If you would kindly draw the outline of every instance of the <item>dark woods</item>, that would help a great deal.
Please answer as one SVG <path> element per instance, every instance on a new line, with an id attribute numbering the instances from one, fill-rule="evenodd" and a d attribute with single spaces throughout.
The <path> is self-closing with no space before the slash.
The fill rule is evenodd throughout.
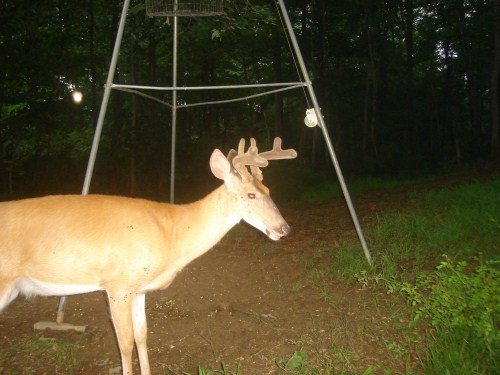
<path id="1" fill-rule="evenodd" d="M 417 0 L 367 1 L 287 0 L 286 4 L 342 168 L 344 172 L 381 175 L 420 173 L 498 158 L 498 98 L 500 59 L 499 1 Z M 0 2 L 0 195 L 5 198 L 63 192 L 80 192 L 121 12 L 123 1 L 5 1 Z M 225 0 L 225 16 L 215 17 L 179 18 L 178 86 L 246 84 L 299 81 L 298 74 L 274 0 Z M 308 103 L 303 91 L 299 89 L 229 104 L 183 108 L 178 111 L 176 179 L 179 185 L 207 192 L 209 181 L 208 158 L 213 148 L 235 148 L 240 137 L 256 136 L 262 146 L 279 134 L 287 147 L 296 147 L 300 160 L 291 168 L 322 171 L 332 167 L 319 130 L 305 127 L 303 122 Z M 169 188 L 171 121 L 170 107 L 136 94 L 112 91 L 90 191 L 167 198 Z M 169 87 L 172 81 L 172 19 L 146 17 L 144 2 L 131 1 L 114 82 Z M 185 104 L 229 99 L 254 94 L 257 90 L 229 90 L 178 92 L 178 103 Z M 170 92 L 143 92 L 170 104 Z M 70 93 L 77 88 L 84 94 L 82 103 L 73 103 Z"/>

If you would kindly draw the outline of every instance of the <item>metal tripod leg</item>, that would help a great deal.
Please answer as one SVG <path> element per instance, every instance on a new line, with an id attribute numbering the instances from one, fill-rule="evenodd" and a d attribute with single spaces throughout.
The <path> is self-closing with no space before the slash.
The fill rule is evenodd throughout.
<path id="1" fill-rule="evenodd" d="M 130 0 L 125 0 L 124 3 L 114 47 L 111 61 L 109 69 L 102 102 L 91 149 L 84 182 L 82 190 L 82 195 L 88 195 L 89 190 L 97 153 L 105 116 L 110 95 L 118 58 L 120 48 L 127 14 L 130 2 Z M 67 297 L 64 296 L 60 298 L 58 309 L 56 323 L 59 324 L 63 324 L 64 318 L 64 314 Z"/>
<path id="2" fill-rule="evenodd" d="M 285 21 L 288 32 L 304 78 L 306 81 L 305 83 L 312 101 L 318 118 L 319 124 L 324 136 L 331 158 L 339 180 L 347 205 L 366 258 L 369 264 L 372 264 L 371 256 L 364 237 L 363 232 L 353 205 L 338 162 L 329 136 L 327 128 L 325 123 L 311 82 L 299 47 L 285 6 L 283 0 L 278 0 L 282 15 Z"/>

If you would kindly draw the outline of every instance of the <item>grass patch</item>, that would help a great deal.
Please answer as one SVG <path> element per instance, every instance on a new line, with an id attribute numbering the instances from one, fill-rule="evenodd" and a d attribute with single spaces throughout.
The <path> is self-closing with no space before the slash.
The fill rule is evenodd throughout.
<path id="1" fill-rule="evenodd" d="M 453 189 L 432 190 L 426 193 L 412 194 L 411 199 L 414 205 L 419 205 L 422 211 L 427 214 L 435 228 L 428 233 L 429 239 L 428 243 L 441 250 L 456 256 L 472 255 L 481 252 L 488 258 L 498 256 L 498 245 L 500 241 L 500 179 L 496 179 L 486 183 L 474 183 Z"/>
<path id="2" fill-rule="evenodd" d="M 303 189 L 295 198 L 295 203 L 308 204 L 321 203 L 336 198 L 344 197 L 340 184 L 337 180 L 329 181 L 321 182 L 314 186 Z M 354 179 L 348 183 L 348 188 L 351 195 L 361 194 L 368 191 L 382 191 L 387 190 L 402 183 L 395 180 L 385 180 L 373 178 L 364 178 L 362 179 Z"/>
<path id="3" fill-rule="evenodd" d="M 348 360 L 348 356 L 345 350 L 336 351 L 326 356 L 324 355 L 319 357 L 314 363 L 310 361 L 307 352 L 302 350 L 300 351 L 296 351 L 287 359 L 276 361 L 276 366 L 277 364 L 280 373 L 284 374 L 303 375 L 346 374 L 351 374 L 352 370 Z M 369 375 L 374 373 L 374 369 L 370 366 L 360 373 L 360 375 Z"/>
<path id="4" fill-rule="evenodd" d="M 431 336 L 425 366 L 430 374 L 454 373 L 474 374 L 491 373 L 497 366 L 497 357 L 500 340 L 500 334 L 497 329 L 500 301 L 499 267 L 500 262 L 491 260 L 487 261 L 477 258 L 472 265 L 465 261 L 455 262 L 446 257 L 433 272 L 418 277 L 415 283 L 402 283 L 401 290 L 414 307 L 413 324 L 422 319 L 429 321 L 436 331 Z"/>
<path id="5" fill-rule="evenodd" d="M 79 372 L 79 365 L 75 357 L 74 352 L 77 346 L 73 343 L 62 340 L 49 339 L 45 339 L 36 334 L 16 343 L 16 345 L 4 345 L 0 358 L 0 373 L 5 374 L 13 374 L 17 373 L 28 374 L 33 374 L 39 371 L 40 363 L 41 359 L 45 365 L 53 369 L 53 373 L 70 374 Z"/>
<path id="6" fill-rule="evenodd" d="M 425 354 L 423 366 L 425 374 L 430 375 L 453 374 L 495 374 L 498 368 L 498 361 L 487 352 L 484 347 L 470 329 L 462 327 L 451 330 L 440 330 L 429 335 L 427 341 L 427 351 Z"/>
<path id="7" fill-rule="evenodd" d="M 400 268 L 413 274 L 438 263 L 442 254 L 447 253 L 453 258 L 469 258 L 481 252 L 485 258 L 497 258 L 500 236 L 500 180 L 496 179 L 487 183 L 475 183 L 453 189 L 432 190 L 426 192 L 412 193 L 410 199 L 411 208 L 405 211 L 395 212 L 379 215 L 375 224 L 368 228 L 369 237 L 373 238 L 370 246 L 375 262 L 377 272 L 383 272 L 388 278 L 402 273 Z"/>
<path id="8" fill-rule="evenodd" d="M 366 268 L 367 262 L 365 258 L 361 256 L 358 248 L 358 244 L 354 241 L 348 241 L 348 243 L 343 244 L 337 249 L 332 249 L 330 252 L 331 261 L 329 266 L 330 274 L 335 278 L 344 281 L 352 280 L 352 275 L 357 274 Z"/>
<path id="9" fill-rule="evenodd" d="M 497 330 L 500 299 L 498 249 L 500 239 L 500 179 L 483 183 L 473 183 L 455 188 L 413 192 L 409 194 L 409 208 L 398 211 L 378 214 L 374 223 L 365 229 L 374 261 L 374 266 L 368 269 L 364 258 L 359 255 L 359 245 L 356 238 L 345 239 L 338 247 L 329 246 L 325 243 L 316 243 L 317 259 L 309 259 L 311 269 L 320 272 L 317 267 L 328 257 L 329 276 L 338 280 L 349 281 L 357 280 L 363 287 L 378 286 L 399 298 L 405 298 L 413 310 L 404 310 L 403 315 L 413 312 L 410 327 L 402 327 L 408 340 L 416 333 L 411 331 L 419 321 L 428 322 L 432 328 L 425 336 L 427 351 L 421 358 L 424 372 L 429 374 L 458 373 L 491 373 L 496 368 L 500 338 Z M 289 360 L 281 363 L 281 368 L 284 372 L 303 374 L 326 373 L 309 362 L 306 352 L 296 352 Z M 340 192 L 334 188 L 320 185 L 314 193 L 301 198 L 303 202 L 316 202 L 328 199 Z M 385 184 L 372 179 L 354 186 L 354 192 L 393 187 L 392 181 Z M 388 351 L 395 355 L 407 345 L 403 342 L 392 341 L 387 343 Z M 323 300 L 328 300 L 328 289 L 320 286 L 320 293 Z"/>
<path id="10" fill-rule="evenodd" d="M 205 370 L 199 366 L 196 375 L 239 375 L 241 374 L 240 369 L 240 365 L 238 362 L 235 366 L 235 370 L 229 369 L 228 369 L 224 363 L 221 363 L 221 369 L 217 370 Z M 182 373 L 185 375 L 192 375 L 189 373 Z"/>
<path id="11" fill-rule="evenodd" d="M 411 193 L 409 210 L 380 215 L 368 232 L 373 241 L 370 245 L 375 264 L 373 268 L 359 272 L 355 276 L 364 287 L 377 285 L 382 287 L 389 293 L 405 298 L 413 309 L 412 326 L 421 321 L 427 322 L 433 328 L 426 334 L 427 350 L 421 361 L 425 374 L 480 374 L 493 373 L 497 367 L 500 336 L 497 329 L 500 304 L 500 295 L 498 249 L 500 242 L 500 179 L 483 183 L 474 183 L 456 188 Z"/>

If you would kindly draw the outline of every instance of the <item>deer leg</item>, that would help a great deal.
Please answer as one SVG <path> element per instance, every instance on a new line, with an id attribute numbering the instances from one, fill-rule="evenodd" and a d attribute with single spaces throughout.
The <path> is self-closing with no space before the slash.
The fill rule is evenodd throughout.
<path id="1" fill-rule="evenodd" d="M 132 318 L 132 309 L 133 299 L 129 293 L 112 293 L 108 292 L 108 298 L 111 315 L 120 352 L 122 364 L 122 369 L 123 375 L 132 375 L 133 371 L 132 364 L 132 357 L 134 345 L 134 338 Z"/>
<path id="2" fill-rule="evenodd" d="M 150 375 L 150 369 L 147 350 L 147 324 L 145 310 L 145 294 L 141 293 L 136 295 L 133 300 L 132 307 L 132 315 L 134 335 L 138 353 L 141 371 L 142 375 Z"/>

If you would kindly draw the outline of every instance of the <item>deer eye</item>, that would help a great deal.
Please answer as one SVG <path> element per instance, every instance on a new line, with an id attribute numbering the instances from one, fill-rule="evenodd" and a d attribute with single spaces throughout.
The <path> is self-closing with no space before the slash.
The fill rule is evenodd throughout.
<path id="1" fill-rule="evenodd" d="M 248 193 L 248 198 L 251 199 L 255 199 L 255 194 L 253 193 Z"/>

